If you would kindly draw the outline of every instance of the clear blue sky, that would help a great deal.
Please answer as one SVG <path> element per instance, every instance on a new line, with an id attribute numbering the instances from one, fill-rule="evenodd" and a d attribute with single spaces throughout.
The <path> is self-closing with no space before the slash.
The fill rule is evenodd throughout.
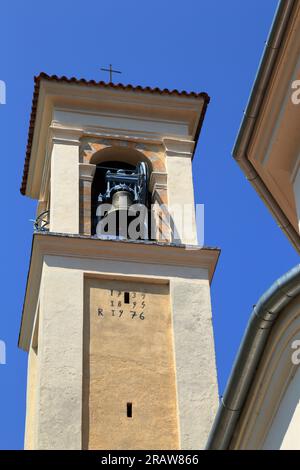
<path id="1" fill-rule="evenodd" d="M 3 0 L 1 4 L 1 49 L 0 78 L 7 83 L 7 104 L 0 106 L 1 136 L 1 268 L 1 294 L 0 338 L 7 343 L 7 366 L 0 365 L 0 449 L 18 449 L 23 447 L 26 370 L 27 354 L 16 348 L 32 238 L 32 226 L 29 220 L 35 215 L 35 202 L 21 196 L 19 191 L 25 151 L 33 87 L 33 76 L 41 71 L 53 74 L 82 77 L 99 80 L 106 78 L 99 68 L 110 63 L 124 72 L 120 77 L 123 83 L 128 83 L 208 92 L 211 100 L 194 161 L 194 176 L 197 202 L 205 204 L 205 245 L 221 247 L 222 253 L 212 286 L 212 301 L 220 394 L 223 392 L 235 355 L 250 314 L 252 306 L 273 281 L 298 262 L 298 257 L 260 199 L 247 181 L 230 155 L 277 4 L 277 0 L 236 0 L 218 1 L 204 0 L 166 1 L 116 0 L 112 2 L 95 0 L 54 0 L 50 2 Z"/>

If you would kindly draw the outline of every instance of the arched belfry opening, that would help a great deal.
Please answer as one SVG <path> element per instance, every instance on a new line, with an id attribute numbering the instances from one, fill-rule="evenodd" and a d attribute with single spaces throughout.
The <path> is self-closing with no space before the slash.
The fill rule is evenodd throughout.
<path id="1" fill-rule="evenodd" d="M 96 158 L 92 159 L 97 162 L 91 190 L 91 231 L 93 236 L 102 237 L 130 239 L 147 239 L 150 237 L 151 203 L 151 198 L 149 194 L 149 166 L 146 161 L 142 161 L 140 152 L 135 151 L 132 153 L 126 149 L 117 150 L 109 149 L 109 152 L 105 151 L 99 152 L 98 157 L 102 157 L 100 161 Z"/>

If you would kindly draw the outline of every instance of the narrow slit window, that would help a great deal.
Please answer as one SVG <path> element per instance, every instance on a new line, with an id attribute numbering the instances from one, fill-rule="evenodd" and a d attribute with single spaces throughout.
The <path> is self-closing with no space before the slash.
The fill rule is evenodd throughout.
<path id="1" fill-rule="evenodd" d="M 129 292 L 124 292 L 124 302 L 125 304 L 129 304 L 130 302 L 130 297 Z"/>
<path id="2" fill-rule="evenodd" d="M 128 418 L 132 418 L 132 403 L 127 403 L 127 416 Z"/>

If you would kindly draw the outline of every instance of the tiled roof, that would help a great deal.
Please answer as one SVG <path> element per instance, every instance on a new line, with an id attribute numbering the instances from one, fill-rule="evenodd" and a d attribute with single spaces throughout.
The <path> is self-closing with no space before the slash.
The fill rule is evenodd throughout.
<path id="1" fill-rule="evenodd" d="M 59 77 L 56 75 L 49 75 L 43 72 L 34 77 L 34 89 L 31 112 L 26 153 L 21 186 L 20 191 L 24 195 L 26 191 L 27 179 L 28 175 L 31 151 L 36 115 L 38 99 L 39 95 L 40 83 L 42 79 L 55 82 L 66 83 L 72 83 L 77 85 L 92 86 L 102 88 L 116 89 L 128 91 L 151 93 L 163 95 L 175 95 L 184 97 L 201 98 L 205 100 L 204 112 L 208 103 L 210 99 L 206 92 L 195 93 L 197 92 L 178 91 L 177 89 L 172 90 L 164 89 L 138 86 L 134 86 L 130 84 L 126 85 L 119 83 L 118 84 L 101 81 L 97 82 L 94 80 L 78 79 L 74 77 L 68 78 L 64 76 Z M 204 115 L 201 117 L 199 125 L 199 132 Z"/>

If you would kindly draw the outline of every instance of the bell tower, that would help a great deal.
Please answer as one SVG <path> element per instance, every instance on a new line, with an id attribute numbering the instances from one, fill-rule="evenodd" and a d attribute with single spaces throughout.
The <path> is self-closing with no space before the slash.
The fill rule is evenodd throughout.
<path id="1" fill-rule="evenodd" d="M 219 255 L 219 250 L 197 246 L 192 169 L 192 159 L 209 99 L 205 93 L 192 93 L 101 83 L 42 74 L 36 78 L 26 158 L 21 193 L 38 201 L 30 262 L 18 345 L 28 352 L 28 373 L 25 449 L 196 449 L 204 447 L 218 404 L 218 398 L 210 298 L 210 285 Z"/>

